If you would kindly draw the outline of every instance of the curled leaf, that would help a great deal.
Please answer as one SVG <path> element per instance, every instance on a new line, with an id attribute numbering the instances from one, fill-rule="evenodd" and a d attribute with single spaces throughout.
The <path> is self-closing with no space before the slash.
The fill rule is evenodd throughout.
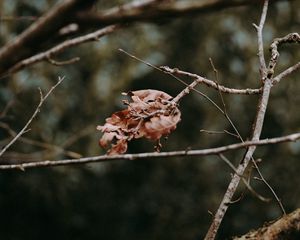
<path id="1" fill-rule="evenodd" d="M 132 91 L 124 94 L 131 97 L 131 102 L 124 100 L 124 104 L 127 105 L 127 109 L 115 113 L 110 117 L 106 119 L 106 123 L 102 126 L 97 126 L 97 130 L 100 130 L 103 134 L 102 138 L 99 141 L 99 145 L 104 148 L 110 147 L 107 154 L 121 154 L 127 152 L 127 145 L 130 140 L 144 137 L 151 140 L 157 141 L 163 136 L 170 134 L 170 132 L 176 129 L 176 126 L 180 119 L 181 114 L 175 102 L 173 102 L 171 96 L 164 92 L 156 90 L 147 89 L 147 90 Z"/>

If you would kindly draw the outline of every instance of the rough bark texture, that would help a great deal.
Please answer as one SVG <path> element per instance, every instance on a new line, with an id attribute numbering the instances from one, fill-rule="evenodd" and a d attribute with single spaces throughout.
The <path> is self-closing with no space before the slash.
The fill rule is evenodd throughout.
<path id="1" fill-rule="evenodd" d="M 300 209 L 298 209 L 293 212 L 289 214 L 284 216 L 278 220 L 274 222 L 271 222 L 266 224 L 261 228 L 257 230 L 253 230 L 248 233 L 245 235 L 239 237 L 235 237 L 232 239 L 237 240 L 244 240 L 248 239 L 249 240 L 253 239 L 258 240 L 266 240 L 264 239 L 273 240 L 279 240 L 283 239 L 294 240 L 300 239 Z"/>

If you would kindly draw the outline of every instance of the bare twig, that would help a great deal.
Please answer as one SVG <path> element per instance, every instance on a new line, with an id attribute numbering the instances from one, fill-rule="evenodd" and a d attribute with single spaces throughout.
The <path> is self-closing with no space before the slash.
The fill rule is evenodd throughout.
<path id="1" fill-rule="evenodd" d="M 177 101 L 184 96 L 189 93 L 190 90 L 192 90 L 200 95 L 210 102 L 215 108 L 223 114 L 224 114 L 224 112 L 209 96 L 198 90 L 192 87 L 181 79 L 171 72 L 168 72 L 164 70 L 167 67 L 165 66 L 158 67 L 137 57 L 133 55 L 122 49 L 119 49 L 120 52 L 124 53 L 130 57 L 147 65 L 165 74 L 167 74 L 174 78 L 187 87 L 182 91 L 182 92 L 178 94 L 179 96 L 180 97 L 176 99 Z M 193 82 L 192 85 L 196 84 L 197 83 Z"/>
<path id="2" fill-rule="evenodd" d="M 13 73 L 18 71 L 19 70 L 38 62 L 51 59 L 52 56 L 61 52 L 68 48 L 76 46 L 80 44 L 85 43 L 91 41 L 96 41 L 103 36 L 108 34 L 116 30 L 118 26 L 114 25 L 112 25 L 89 34 L 84 35 L 73 39 L 67 40 L 60 44 L 44 52 L 42 52 L 29 58 L 23 60 L 18 63 L 8 70 L 8 73 Z M 50 63 L 54 64 L 53 61 Z M 75 61 L 79 60 L 75 58 L 76 59 Z"/>
<path id="3" fill-rule="evenodd" d="M 68 60 L 60 61 L 54 60 L 52 57 L 48 56 L 47 58 L 48 62 L 52 64 L 52 65 L 59 66 L 67 65 L 72 64 L 79 61 L 80 59 L 79 57 L 75 57 Z"/>
<path id="4" fill-rule="evenodd" d="M 107 161 L 122 160 L 139 160 L 151 158 L 167 158 L 183 156 L 198 156 L 217 155 L 223 153 L 227 151 L 234 150 L 251 146 L 259 146 L 286 142 L 293 141 L 297 141 L 300 137 L 300 133 L 294 133 L 296 134 L 287 135 L 282 137 L 251 141 L 247 141 L 243 143 L 233 144 L 225 146 L 214 148 L 199 150 L 174 151 L 170 152 L 162 152 L 140 153 L 134 154 L 112 155 L 105 155 L 90 157 L 75 159 L 68 159 L 53 161 L 45 161 L 35 162 L 20 164 L 4 165 L 0 165 L 0 170 L 11 169 L 22 169 L 31 168 L 46 167 L 67 165 L 80 164 L 99 162 Z M 239 172 L 238 168 L 236 171 Z"/>
<path id="5" fill-rule="evenodd" d="M 40 109 L 45 101 L 52 92 L 64 79 L 64 77 L 59 77 L 59 79 L 57 83 L 47 92 L 45 96 L 43 96 L 41 89 L 40 92 L 40 101 L 34 112 L 30 118 L 25 125 L 11 141 L 5 146 L 3 148 L 0 153 L 0 157 L 2 156 L 7 149 L 17 141 L 19 137 L 23 135 L 24 133 L 28 131 L 28 127 L 36 116 L 39 113 Z"/>
<path id="6" fill-rule="evenodd" d="M 14 100 L 10 100 L 6 105 L 0 114 L 0 120 L 5 117 L 6 117 L 7 113 L 13 104 L 14 102 Z"/>
<path id="7" fill-rule="evenodd" d="M 297 33 L 289 33 L 291 34 L 287 34 L 285 37 L 279 38 L 274 39 L 270 47 L 271 54 L 271 58 L 268 65 L 267 73 L 266 78 L 270 79 L 272 78 L 273 78 L 275 66 L 276 66 L 278 59 L 279 56 L 278 47 L 285 43 L 300 43 L 300 35 Z M 272 84 L 274 80 L 272 79 Z"/>
<path id="8" fill-rule="evenodd" d="M 294 65 L 285 70 L 279 74 L 275 77 L 274 77 L 272 82 L 273 84 L 274 85 L 281 81 L 282 78 L 284 78 L 300 68 L 300 62 L 299 62 Z"/>
<path id="9" fill-rule="evenodd" d="M 200 76 L 196 74 L 180 70 L 176 68 L 173 69 L 168 67 L 169 66 L 162 66 L 161 69 L 167 73 L 171 73 L 175 75 L 179 75 L 191 77 L 191 78 L 196 80 L 198 83 L 202 83 L 217 90 L 219 90 L 223 92 L 223 93 L 236 94 L 245 94 L 249 95 L 254 94 L 260 94 L 262 91 L 262 89 L 248 89 L 250 88 L 244 89 L 238 89 L 230 88 L 220 85 L 213 81 L 206 78 Z"/>
<path id="10" fill-rule="evenodd" d="M 258 179 L 257 177 L 254 179 L 262 181 L 270 190 L 275 198 L 279 206 L 282 211 L 282 212 L 285 216 L 286 212 L 285 209 L 280 199 L 277 195 L 273 188 L 271 186 L 266 180 L 263 176 L 256 162 L 257 161 L 252 161 L 254 166 L 260 177 Z"/>
<path id="11" fill-rule="evenodd" d="M 272 86 L 272 80 L 275 66 L 276 66 L 279 54 L 277 49 L 280 44 L 286 43 L 299 42 L 299 35 L 293 33 L 281 38 L 275 39 L 271 45 L 271 57 L 266 71 L 261 71 L 263 84 L 263 91 L 259 101 L 257 113 L 256 118 L 254 124 L 252 136 L 251 140 L 254 141 L 259 140 L 260 135 L 261 133 L 265 115 Z M 237 174 L 234 175 L 229 185 L 221 203 L 215 215 L 212 223 L 209 229 L 205 238 L 207 240 L 211 239 L 215 239 L 216 234 L 224 216 L 228 208 L 228 202 L 230 202 L 239 184 L 240 180 L 240 175 L 242 175 L 250 162 L 253 158 L 253 154 L 257 146 L 250 146 L 247 150 L 243 159 L 237 169 Z M 265 15 L 268 7 L 268 0 L 265 0 L 265 2 L 262 14 L 261 19 L 265 19 Z M 259 28 L 262 28 L 264 24 L 264 21 L 260 21 L 260 25 Z M 260 69 L 265 68 L 262 65 Z"/>
<path id="12" fill-rule="evenodd" d="M 256 197 L 262 201 L 267 202 L 268 202 L 272 199 L 266 198 L 256 192 L 251 186 L 244 176 L 240 176 L 247 189 Z M 234 171 L 237 175 L 238 173 L 236 167 L 222 154 L 219 154 L 219 157 Z M 231 204 L 237 202 L 235 201 L 230 201 Z"/>
<path id="13" fill-rule="evenodd" d="M 163 67 L 158 67 L 138 57 L 132 54 L 131 54 L 123 49 L 117 49 L 121 52 L 125 54 L 133 59 L 137 60 L 137 61 L 141 62 L 150 67 L 165 74 L 167 73 L 169 75 L 174 78 L 187 87 L 190 85 L 188 84 L 184 81 L 178 77 L 171 73 L 169 73 L 160 68 L 162 68 Z M 203 93 L 199 92 L 195 89 L 191 89 L 199 93 L 203 96 L 207 96 Z"/>
<path id="14" fill-rule="evenodd" d="M 19 143 L 20 142 L 34 146 L 43 148 L 49 151 L 49 150 L 55 153 L 55 154 L 59 154 L 62 153 L 71 158 L 78 158 L 82 157 L 81 155 L 75 152 L 71 151 L 65 150 L 66 146 L 64 143 L 63 146 L 59 146 L 43 142 L 34 140 L 24 137 L 20 136 L 18 139 Z M 8 124 L 0 122 L 0 128 L 5 129 L 12 139 L 13 138 L 17 135 L 17 132 L 16 132 L 10 128 Z M 4 158 L 7 158 L 8 153 L 6 151 L 6 153 Z M 30 159 L 30 155 L 29 153 L 27 159 Z M 15 157 L 13 158 L 19 158 L 19 156 Z M 12 155 L 16 155 L 18 154 L 14 154 Z M 8 142 L 10 141 L 9 139 Z M 32 154 L 35 155 L 37 154 Z"/>
<path id="15" fill-rule="evenodd" d="M 265 74 L 266 68 L 266 64 L 264 55 L 263 36 L 262 32 L 263 28 L 266 18 L 269 1 L 264 1 L 264 5 L 259 25 L 258 27 L 256 24 L 253 24 L 257 31 L 258 45 L 258 55 L 260 64 L 260 68 L 261 76 L 264 76 Z"/>
<path id="16" fill-rule="evenodd" d="M 240 137 L 236 134 L 226 130 L 220 131 L 216 131 L 201 129 L 200 131 L 201 133 L 214 134 L 227 134 L 236 138 L 240 139 Z"/>

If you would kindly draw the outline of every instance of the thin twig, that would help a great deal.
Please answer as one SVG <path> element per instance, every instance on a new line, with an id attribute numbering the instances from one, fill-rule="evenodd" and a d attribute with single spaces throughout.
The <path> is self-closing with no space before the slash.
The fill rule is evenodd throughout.
<path id="1" fill-rule="evenodd" d="M 163 73 L 165 73 L 161 68 L 154 65 L 150 63 L 145 61 L 146 60 L 142 60 L 142 59 L 137 57 L 132 54 L 131 54 L 123 49 L 118 49 L 119 51 L 136 60 L 143 63 L 148 66 L 159 71 Z M 171 76 L 183 84 L 183 85 L 188 86 L 188 84 L 186 83 L 181 79 L 170 73 L 169 75 Z"/>
<path id="2" fill-rule="evenodd" d="M 40 88 L 39 90 L 40 92 L 40 101 L 34 112 L 30 118 L 25 125 L 11 141 L 2 149 L 0 153 L 0 157 L 2 156 L 7 149 L 17 141 L 19 137 L 23 135 L 24 133 L 28 131 L 28 127 L 40 111 L 40 109 L 43 104 L 48 97 L 57 86 L 63 81 L 65 77 L 59 77 L 59 79 L 57 83 L 53 86 L 51 88 L 46 94 L 44 97 Z"/>
<path id="3" fill-rule="evenodd" d="M 0 119 L 4 118 L 5 116 L 6 118 L 7 113 L 10 109 L 12 106 L 14 102 L 14 100 L 10 100 L 6 105 L 0 114 Z"/>
<path id="4" fill-rule="evenodd" d="M 200 129 L 201 134 L 202 133 L 213 134 L 227 134 L 236 138 L 240 139 L 238 135 L 229 131 L 225 130 L 221 131 L 216 131 L 210 130 Z"/>
<path id="5" fill-rule="evenodd" d="M 300 68 L 300 62 L 299 62 L 294 65 L 285 70 L 279 74 L 275 77 L 274 77 L 272 82 L 273 84 L 274 85 L 280 82 L 282 78 L 284 78 Z"/>
<path id="6" fill-rule="evenodd" d="M 190 88 L 190 85 L 185 82 L 181 79 L 173 74 L 174 73 L 164 71 L 165 66 L 158 67 L 135 56 L 122 49 L 119 49 L 119 51 L 124 53 L 130 57 L 134 59 L 147 65 L 148 66 L 153 68 L 165 74 L 167 74 L 169 75 L 180 82 L 181 83 L 186 86 L 186 89 L 191 90 L 192 90 L 200 95 L 206 99 L 216 108 L 223 113 L 223 110 L 208 96 L 202 92 L 194 88 Z M 194 84 L 193 82 L 192 84 Z M 184 89 L 183 91 L 185 91 Z M 181 94 L 180 92 L 179 94 Z M 174 102 L 174 99 L 173 100 Z"/>
<path id="7" fill-rule="evenodd" d="M 258 178 L 254 178 L 261 181 L 269 188 L 276 200 L 280 208 L 281 209 L 283 214 L 285 215 L 286 213 L 285 209 L 279 197 L 278 197 L 276 193 L 272 187 L 266 180 L 263 176 L 255 160 L 253 161 L 252 161 L 254 166 L 260 177 Z"/>
<path id="8" fill-rule="evenodd" d="M 263 27 L 265 22 L 268 8 L 269 1 L 267 0 L 268 1 L 264 1 L 264 4 L 260 20 L 259 26 L 258 26 L 255 24 L 253 24 L 257 31 L 258 47 L 258 55 L 260 64 L 260 68 L 261 76 L 264 76 L 266 69 L 266 64 L 264 54 L 263 35 L 262 30 L 263 32 Z"/>
<path id="9" fill-rule="evenodd" d="M 234 150 L 251 146 L 260 146 L 265 145 L 276 144 L 285 142 L 296 141 L 300 138 L 300 133 L 293 133 L 295 134 L 287 135 L 282 137 L 274 138 L 252 141 L 247 141 L 243 143 L 232 144 L 230 145 L 214 148 L 199 150 L 189 150 L 166 152 L 160 152 L 140 153 L 134 154 L 112 155 L 105 155 L 90 157 L 75 159 L 68 159 L 53 161 L 47 161 L 33 162 L 20 164 L 4 165 L 0 165 L 0 170 L 11 169 L 22 169 L 31 168 L 46 167 L 67 165 L 80 164 L 119 160 L 139 160 L 153 158 L 167 158 L 185 156 L 198 156 L 217 155 L 224 152 Z M 236 171 L 239 172 L 238 168 Z"/>
<path id="10" fill-rule="evenodd" d="M 266 198 L 264 197 L 255 191 L 251 186 L 244 176 L 240 176 L 247 189 L 256 197 L 262 201 L 264 202 L 268 202 L 272 199 Z M 219 154 L 219 157 L 234 171 L 237 175 L 238 173 L 236 167 L 222 154 Z M 233 201 L 231 200 L 230 202 L 231 204 L 236 202 L 238 201 Z M 239 201 L 239 198 L 238 199 Z"/>
<path id="11" fill-rule="evenodd" d="M 54 60 L 51 56 L 47 56 L 47 58 L 45 59 L 49 60 L 47 61 L 53 65 L 58 66 L 60 66 L 72 64 L 79 61 L 80 59 L 79 57 L 75 57 L 68 60 L 60 61 Z"/>
<path id="12" fill-rule="evenodd" d="M 48 150 L 49 151 L 50 150 L 56 153 L 57 154 L 62 153 L 71 158 L 78 158 L 83 157 L 78 153 L 72 151 L 66 150 L 64 149 L 67 148 L 63 145 L 64 146 L 59 146 L 43 142 L 34 140 L 24 137 L 20 136 L 18 140 L 20 142 L 34 146 L 43 148 Z M 0 128 L 5 129 L 9 135 L 13 138 L 18 134 L 10 128 L 8 124 L 0 122 Z M 5 158 L 7 158 L 7 153 L 6 151 Z M 8 143 L 10 140 L 11 139 L 8 139 Z"/>
<path id="13" fill-rule="evenodd" d="M 244 89 L 240 89 L 230 88 L 220 85 L 217 84 L 213 81 L 193 73 L 191 73 L 177 69 L 178 68 L 171 68 L 167 66 L 162 66 L 161 69 L 167 73 L 170 73 L 176 75 L 176 74 L 179 75 L 191 77 L 192 78 L 199 82 L 197 83 L 202 83 L 209 87 L 211 87 L 217 90 L 219 90 L 218 89 L 224 93 L 235 94 L 247 94 L 245 95 L 260 94 L 262 91 L 262 89 L 249 89 L 251 88 Z"/>

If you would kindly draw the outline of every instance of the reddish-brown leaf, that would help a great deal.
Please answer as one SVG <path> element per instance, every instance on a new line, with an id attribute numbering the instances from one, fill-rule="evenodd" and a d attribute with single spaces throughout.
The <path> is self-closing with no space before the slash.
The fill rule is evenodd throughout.
<path id="1" fill-rule="evenodd" d="M 127 144 L 130 140 L 144 137 L 151 140 L 158 140 L 163 136 L 169 135 L 171 131 L 175 130 L 177 124 L 180 120 L 181 113 L 174 102 L 172 102 L 172 97 L 164 92 L 156 90 L 147 89 L 147 90 L 134 91 L 124 94 L 131 97 L 132 102 L 124 101 L 127 106 L 127 109 L 114 113 L 111 117 L 106 119 L 106 123 L 102 126 L 98 126 L 97 129 L 103 132 L 103 136 L 99 141 L 99 145 L 104 148 L 110 147 L 107 154 L 121 154 L 127 152 Z"/>

